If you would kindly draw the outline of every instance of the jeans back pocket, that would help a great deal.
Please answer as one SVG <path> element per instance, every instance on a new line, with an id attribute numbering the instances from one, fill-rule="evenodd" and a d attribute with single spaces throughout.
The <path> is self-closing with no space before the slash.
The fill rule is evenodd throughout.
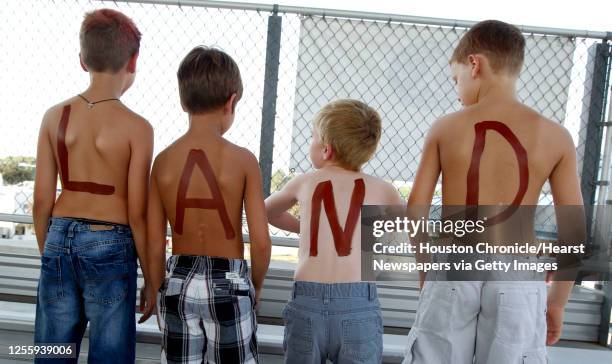
<path id="1" fill-rule="evenodd" d="M 41 267 L 38 291 L 39 299 L 48 303 L 55 301 L 61 298 L 63 294 L 62 285 L 61 256 L 47 256 L 43 255 L 41 258 Z"/>
<path id="2" fill-rule="evenodd" d="M 351 362 L 364 363 L 377 363 L 381 361 L 382 357 L 382 338 L 383 332 L 382 319 L 378 310 L 363 314 L 365 317 L 342 320 L 342 351 L 341 355 L 348 358 L 351 358 Z"/>

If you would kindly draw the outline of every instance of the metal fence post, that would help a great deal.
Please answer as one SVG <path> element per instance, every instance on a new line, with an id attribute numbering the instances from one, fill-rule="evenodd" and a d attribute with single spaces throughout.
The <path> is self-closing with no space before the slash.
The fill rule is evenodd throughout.
<path id="1" fill-rule="evenodd" d="M 272 172 L 275 124 L 278 81 L 280 48 L 282 25 L 282 17 L 278 15 L 278 5 L 274 5 L 273 14 L 268 17 L 268 24 L 266 54 L 264 86 L 264 91 L 262 109 L 262 116 L 260 146 L 259 161 L 262 174 L 264 197 L 270 196 Z"/>
<path id="2" fill-rule="evenodd" d="M 612 325 L 610 322 L 612 307 L 612 284 L 609 280 L 602 282 L 602 291 L 604 295 L 602 304 L 601 309 L 601 318 L 598 339 L 598 344 L 603 346 L 607 346 Z"/>
<path id="3" fill-rule="evenodd" d="M 597 44 L 595 49 L 593 63 L 594 61 L 592 84 L 589 103 L 589 109 L 584 156 L 581 179 L 581 190 L 583 199 L 585 206 L 585 210 L 588 238 L 587 240 L 590 244 L 593 221 L 593 206 L 595 203 L 595 194 L 599 183 L 598 178 L 603 131 L 607 90 L 607 85 L 610 69 L 610 45 L 605 38 L 601 43 Z"/>

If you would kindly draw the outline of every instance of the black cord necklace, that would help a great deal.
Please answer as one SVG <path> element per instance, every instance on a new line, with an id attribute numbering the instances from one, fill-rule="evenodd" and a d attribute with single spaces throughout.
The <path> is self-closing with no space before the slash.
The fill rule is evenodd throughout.
<path id="1" fill-rule="evenodd" d="M 92 109 L 96 104 L 108 101 L 121 101 L 117 98 L 111 98 L 97 101 L 93 102 L 84 97 L 83 95 L 79 94 L 77 95 L 86 102 L 89 109 Z"/>

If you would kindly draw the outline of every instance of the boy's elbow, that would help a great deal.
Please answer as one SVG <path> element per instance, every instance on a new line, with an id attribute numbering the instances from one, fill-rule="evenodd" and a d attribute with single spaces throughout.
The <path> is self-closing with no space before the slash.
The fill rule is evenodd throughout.
<path id="1" fill-rule="evenodd" d="M 271 241 L 269 237 L 264 237 L 266 238 L 259 238 L 253 239 L 250 243 L 250 248 L 251 252 L 259 253 L 260 254 L 268 252 L 272 251 L 271 250 L 271 245 L 272 247 Z"/>
<path id="2" fill-rule="evenodd" d="M 42 213 L 48 213 L 53 207 L 54 201 L 46 197 L 45 197 L 35 194 L 33 200 L 32 209 L 33 215 L 38 215 Z"/>

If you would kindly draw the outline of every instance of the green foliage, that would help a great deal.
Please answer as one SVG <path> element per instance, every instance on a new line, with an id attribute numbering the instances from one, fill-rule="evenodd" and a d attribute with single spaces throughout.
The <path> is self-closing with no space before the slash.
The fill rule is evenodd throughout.
<path id="1" fill-rule="evenodd" d="M 271 187 L 270 191 L 273 192 L 278 191 L 287 183 L 289 179 L 285 172 L 280 169 L 274 172 L 271 178 Z"/>
<path id="2" fill-rule="evenodd" d="M 411 187 L 406 185 L 404 186 L 403 186 L 398 189 L 399 193 L 402 198 L 402 199 L 407 200 L 409 196 L 411 189 Z"/>
<path id="3" fill-rule="evenodd" d="M 35 164 L 35 157 L 10 156 L 0 159 L 0 173 L 3 177 L 4 183 L 10 185 L 17 184 L 24 181 L 34 181 L 35 168 L 33 167 Z"/>

